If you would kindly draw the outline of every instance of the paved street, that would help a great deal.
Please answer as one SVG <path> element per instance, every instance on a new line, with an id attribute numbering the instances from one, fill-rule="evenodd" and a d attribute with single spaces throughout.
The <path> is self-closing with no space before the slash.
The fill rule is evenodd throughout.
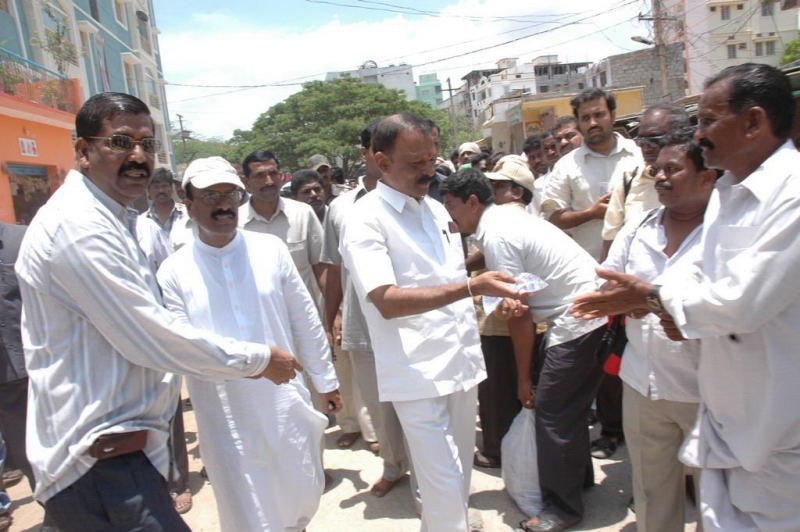
<path id="1" fill-rule="evenodd" d="M 416 516 L 406 479 L 384 498 L 379 499 L 369 494 L 369 487 L 381 474 L 381 462 L 366 447 L 361 439 L 350 450 L 336 449 L 335 441 L 339 434 L 339 427 L 333 427 L 326 432 L 325 466 L 335 478 L 335 486 L 323 496 L 319 510 L 308 528 L 309 532 L 347 531 L 372 532 L 415 532 L 419 530 L 419 520 Z M 596 486 L 586 491 L 587 515 L 583 523 L 573 530 L 620 531 L 635 532 L 634 515 L 625 507 L 630 496 L 630 472 L 627 464 L 625 448 L 621 447 L 614 459 L 595 461 Z M 470 507 L 483 519 L 483 530 L 488 532 L 513 530 L 524 517 L 504 490 L 500 470 L 476 469 L 473 473 Z M 194 495 L 192 510 L 184 516 L 192 530 L 198 532 L 215 532 L 220 531 L 212 486 L 200 476 L 201 463 L 199 459 L 194 416 L 191 410 L 185 416 L 190 462 L 190 485 Z M 28 484 L 24 481 L 8 490 L 16 505 L 11 531 L 39 531 L 43 513 L 40 506 L 32 501 Z M 694 523 L 687 526 L 687 530 L 695 531 Z"/>

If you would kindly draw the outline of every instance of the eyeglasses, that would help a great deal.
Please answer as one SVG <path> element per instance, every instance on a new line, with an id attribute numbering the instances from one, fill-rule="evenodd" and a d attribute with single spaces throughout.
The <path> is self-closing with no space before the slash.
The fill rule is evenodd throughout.
<path id="1" fill-rule="evenodd" d="M 114 134 L 107 137 L 88 137 L 94 140 L 101 140 L 105 141 L 106 146 L 113 151 L 120 152 L 127 152 L 133 150 L 136 145 L 140 145 L 145 152 L 150 153 L 155 153 L 161 148 L 161 142 L 154 137 L 147 137 L 137 140 L 128 135 L 122 134 Z"/>
<path id="2" fill-rule="evenodd" d="M 648 136 L 638 136 L 634 139 L 637 145 L 642 146 L 647 146 L 653 148 L 662 148 L 669 134 L 662 134 L 664 135 Z"/>
<path id="3" fill-rule="evenodd" d="M 227 200 L 232 203 L 237 204 L 241 202 L 243 195 L 243 191 L 238 188 L 225 192 L 209 191 L 199 195 L 199 199 L 205 204 L 209 206 L 217 205 L 223 202 L 223 200 Z"/>

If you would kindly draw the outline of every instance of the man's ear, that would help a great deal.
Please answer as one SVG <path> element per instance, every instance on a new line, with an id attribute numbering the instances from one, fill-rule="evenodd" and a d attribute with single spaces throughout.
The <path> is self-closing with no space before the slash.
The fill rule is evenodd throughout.
<path id="1" fill-rule="evenodd" d="M 754 138 L 764 131 L 765 127 L 767 132 L 771 133 L 772 132 L 770 120 L 764 108 L 759 106 L 753 106 L 744 111 L 746 122 L 746 135 L 750 138 Z"/>
<path id="2" fill-rule="evenodd" d="M 523 196 L 525 188 L 521 186 L 511 186 L 510 188 L 510 192 L 513 198 L 513 200 L 521 200 Z"/>
<path id="3" fill-rule="evenodd" d="M 374 154 L 375 161 L 382 174 L 387 174 L 389 169 L 391 165 L 391 161 L 388 155 L 383 152 L 379 151 Z"/>
<path id="4" fill-rule="evenodd" d="M 75 143 L 75 147 L 74 147 L 78 164 L 81 171 L 84 173 L 89 167 L 88 151 L 90 148 L 89 142 L 83 138 L 79 137 Z"/>

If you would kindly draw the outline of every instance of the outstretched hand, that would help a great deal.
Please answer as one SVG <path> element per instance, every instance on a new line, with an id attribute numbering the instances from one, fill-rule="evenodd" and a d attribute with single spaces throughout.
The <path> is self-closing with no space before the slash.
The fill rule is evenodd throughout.
<path id="1" fill-rule="evenodd" d="M 275 346 L 270 346 L 270 360 L 264 371 L 258 376 L 266 378 L 277 384 L 284 384 L 290 381 L 295 376 L 297 371 L 303 372 L 303 366 L 292 354 L 287 351 Z"/>
<path id="2" fill-rule="evenodd" d="M 573 302 L 569 312 L 575 317 L 589 319 L 618 314 L 624 314 L 642 309 L 647 310 L 646 297 L 653 286 L 631 275 L 602 268 L 595 269 L 599 277 L 606 280 L 605 284 L 598 290 L 580 295 Z"/>
<path id="3" fill-rule="evenodd" d="M 521 299 L 529 296 L 532 292 L 519 292 L 515 285 L 516 281 L 515 278 L 507 274 L 495 271 L 487 271 L 470 279 L 470 288 L 473 295 L 483 295 L 508 298 L 514 298 Z"/>

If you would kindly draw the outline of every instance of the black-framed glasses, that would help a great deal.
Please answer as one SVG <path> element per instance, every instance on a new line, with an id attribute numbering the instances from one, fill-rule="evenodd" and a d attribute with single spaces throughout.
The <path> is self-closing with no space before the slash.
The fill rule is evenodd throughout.
<path id="1" fill-rule="evenodd" d="M 213 206 L 219 204 L 224 200 L 226 200 L 237 205 L 240 203 L 243 197 L 243 190 L 236 188 L 227 192 L 209 191 L 203 193 L 198 196 L 201 201 L 208 206 Z"/>
<path id="2" fill-rule="evenodd" d="M 653 148 L 659 148 L 663 147 L 666 140 L 669 135 L 667 134 L 661 134 L 663 135 L 647 136 L 639 136 L 635 137 L 635 141 L 638 146 L 647 146 Z"/>
<path id="3" fill-rule="evenodd" d="M 108 148 L 117 152 L 127 152 L 133 150 L 136 145 L 140 145 L 145 152 L 150 153 L 155 153 L 161 148 L 161 143 L 156 137 L 147 137 L 137 140 L 128 135 L 122 134 L 114 134 L 107 137 L 88 137 L 94 140 L 103 140 Z"/>

